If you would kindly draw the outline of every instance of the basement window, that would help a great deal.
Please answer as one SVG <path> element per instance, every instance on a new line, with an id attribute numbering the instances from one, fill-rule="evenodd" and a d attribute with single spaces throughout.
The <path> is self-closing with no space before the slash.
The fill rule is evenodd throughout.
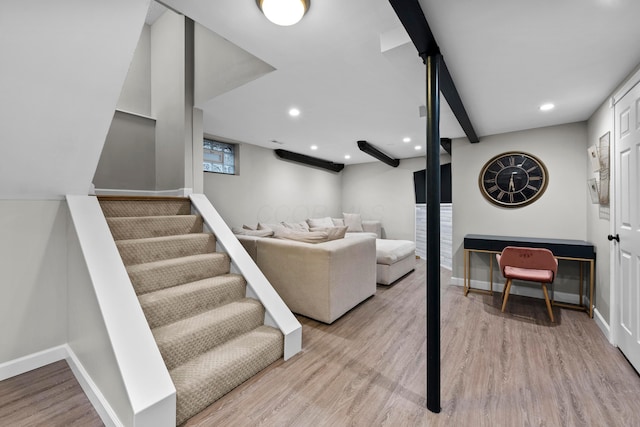
<path id="1" fill-rule="evenodd" d="M 204 172 L 209 172 L 233 175 L 235 175 L 236 171 L 237 146 L 234 144 L 227 143 L 205 138 L 203 141 L 203 168 Z"/>

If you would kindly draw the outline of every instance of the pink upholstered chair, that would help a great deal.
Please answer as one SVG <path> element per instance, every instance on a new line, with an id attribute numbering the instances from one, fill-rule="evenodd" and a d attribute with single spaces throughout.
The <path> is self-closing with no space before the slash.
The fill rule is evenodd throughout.
<path id="1" fill-rule="evenodd" d="M 558 262 L 551 251 L 547 249 L 540 248 L 518 247 L 509 246 L 504 248 L 501 254 L 497 254 L 496 257 L 503 276 L 507 279 L 503 293 L 502 311 L 504 313 L 513 279 L 536 282 L 541 283 L 549 316 L 552 322 L 555 322 L 548 294 L 547 284 L 552 284 L 555 278 L 557 272 Z"/>

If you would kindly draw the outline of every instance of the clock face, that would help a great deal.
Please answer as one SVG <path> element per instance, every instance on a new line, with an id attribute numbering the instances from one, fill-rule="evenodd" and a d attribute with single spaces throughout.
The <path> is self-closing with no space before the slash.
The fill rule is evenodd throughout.
<path id="1" fill-rule="evenodd" d="M 480 190 L 487 200 L 499 206 L 506 207 L 520 207 L 531 203 L 543 194 L 547 186 L 548 174 L 544 164 L 538 159 L 530 154 L 519 152 L 508 152 L 496 156 L 488 161 L 483 167 L 479 177 Z"/>

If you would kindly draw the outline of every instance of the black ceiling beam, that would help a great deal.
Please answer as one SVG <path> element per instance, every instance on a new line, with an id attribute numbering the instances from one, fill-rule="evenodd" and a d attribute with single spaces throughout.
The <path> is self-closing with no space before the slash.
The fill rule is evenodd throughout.
<path id="1" fill-rule="evenodd" d="M 399 159 L 392 158 L 375 147 L 366 141 L 360 139 L 357 143 L 360 150 L 381 161 L 392 167 L 397 167 L 400 163 Z"/>
<path id="2" fill-rule="evenodd" d="M 440 144 L 443 149 L 449 154 L 451 154 L 451 145 L 452 141 L 451 138 L 440 138 Z"/>
<path id="3" fill-rule="evenodd" d="M 418 0 L 389 0 L 394 10 L 415 46 L 419 55 L 425 63 L 427 57 L 441 53 L 440 49 L 430 28 Z M 440 91 L 444 96 L 452 110 L 464 132 L 471 143 L 478 143 L 479 139 L 474 129 L 447 67 L 443 58 L 440 67 Z"/>
<path id="4" fill-rule="evenodd" d="M 341 163 L 336 163 L 329 161 L 310 156 L 289 151 L 281 149 L 274 149 L 277 156 L 283 159 L 321 168 L 329 170 L 335 172 L 339 172 L 344 169 L 345 165 Z"/>

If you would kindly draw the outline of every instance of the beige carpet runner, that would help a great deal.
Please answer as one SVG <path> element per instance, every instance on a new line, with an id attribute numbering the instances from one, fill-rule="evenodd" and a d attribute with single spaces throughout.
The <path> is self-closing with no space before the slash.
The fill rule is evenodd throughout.
<path id="1" fill-rule="evenodd" d="M 216 244 L 215 236 L 203 232 L 203 222 L 200 216 L 191 214 L 190 200 L 182 198 L 152 198 L 138 199 L 118 197 L 99 197 L 100 203 L 147 320 L 177 391 L 177 425 L 181 424 L 254 375 L 283 356 L 283 337 L 279 330 L 263 325 L 264 308 L 258 301 L 245 297 L 246 282 L 242 276 L 230 273 L 230 260 L 227 254 L 215 252 Z"/>

